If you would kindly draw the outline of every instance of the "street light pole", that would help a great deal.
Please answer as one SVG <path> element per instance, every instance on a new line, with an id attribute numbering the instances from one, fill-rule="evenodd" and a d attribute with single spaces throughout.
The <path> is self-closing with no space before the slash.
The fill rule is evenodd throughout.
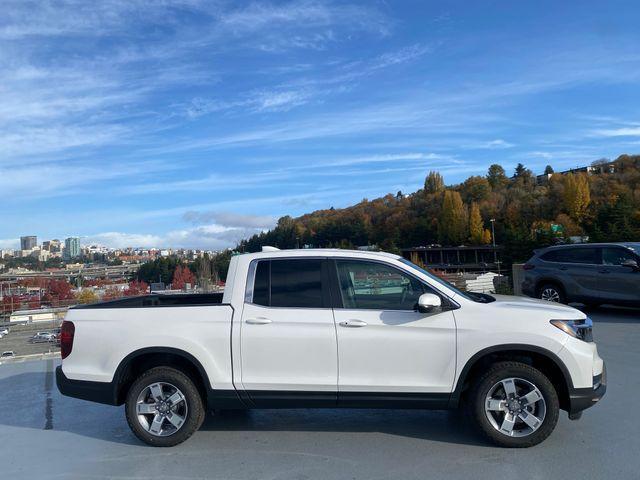
<path id="1" fill-rule="evenodd" d="M 493 219 L 490 219 L 492 230 L 492 242 L 494 248 L 496 246 L 495 239 L 495 231 L 494 226 L 495 222 L 495 218 L 491 218 Z"/>
<path id="2" fill-rule="evenodd" d="M 494 263 L 497 264 L 498 268 L 498 273 L 500 273 L 500 264 L 498 263 L 497 256 L 496 246 L 495 235 L 495 227 L 494 229 L 495 223 L 495 218 L 491 218 L 490 220 L 492 229 L 492 241 L 494 257 Z"/>

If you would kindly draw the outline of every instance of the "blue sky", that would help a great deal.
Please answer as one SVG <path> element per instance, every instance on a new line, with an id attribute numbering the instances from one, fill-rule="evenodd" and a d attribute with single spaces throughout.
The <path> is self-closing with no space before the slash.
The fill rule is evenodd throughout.
<path id="1" fill-rule="evenodd" d="M 19 235 L 36 234 L 41 239 L 74 235 L 108 246 L 165 246 L 219 249 L 272 225 L 279 216 L 350 204 L 400 190 L 406 193 L 419 189 L 428 170 L 439 170 L 450 185 L 498 162 L 510 172 L 519 161 L 539 173 L 548 163 L 559 169 L 640 150 L 640 3 L 633 1 L 518 2 L 510 1 L 377 1 L 357 2 L 307 1 L 273 2 L 109 0 L 104 2 L 4 0 L 0 24 L 0 247 L 16 247 Z"/>

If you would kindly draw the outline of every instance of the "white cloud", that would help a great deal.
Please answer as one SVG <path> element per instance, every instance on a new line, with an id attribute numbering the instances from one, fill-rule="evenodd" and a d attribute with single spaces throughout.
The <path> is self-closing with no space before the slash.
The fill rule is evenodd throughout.
<path id="1" fill-rule="evenodd" d="M 267 37 L 263 39 L 263 45 L 270 50 L 288 45 L 319 49 L 326 41 L 331 41 L 334 37 L 336 29 L 349 32 L 362 31 L 383 35 L 388 35 L 390 28 L 390 21 L 376 9 L 342 3 L 330 3 L 325 1 L 301 0 L 276 5 L 268 2 L 253 3 L 246 7 L 222 13 L 219 19 L 222 26 L 235 35 L 244 35 L 251 33 L 269 31 Z M 282 35 L 284 29 L 294 27 L 297 31 L 301 25 L 309 32 L 305 35 Z"/>
<path id="2" fill-rule="evenodd" d="M 624 128 L 606 129 L 595 130 L 594 133 L 596 136 L 609 137 L 634 136 L 632 137 L 640 136 L 640 127 L 622 127 Z"/>
<path id="3" fill-rule="evenodd" d="M 247 215 L 228 212 L 208 211 L 197 211 L 189 210 L 183 215 L 183 219 L 188 222 L 192 223 L 196 225 L 211 222 L 225 227 L 238 228 L 256 228 L 261 229 L 273 227 L 276 222 L 276 218 L 269 216 Z"/>
<path id="4" fill-rule="evenodd" d="M 35 199 L 65 195 L 71 195 L 89 188 L 98 185 L 102 188 L 108 188 L 111 180 L 140 176 L 152 172 L 166 171 L 172 169 L 174 165 L 159 162 L 111 163 L 107 169 L 99 160 L 84 162 L 68 162 L 60 165 L 46 164 L 37 164 L 20 167 L 14 166 L 7 168 L 0 167 L 0 190 L 5 195 L 19 199 Z"/>
<path id="5" fill-rule="evenodd" d="M 82 245 L 97 244 L 112 248 L 136 247 L 151 248 L 192 248 L 212 250 L 217 250 L 235 246 L 239 241 L 263 230 L 262 228 L 235 228 L 214 224 L 208 224 L 190 228 L 170 231 L 165 234 L 155 234 L 112 232 L 105 232 L 86 236 L 81 239 Z"/>
<path id="6" fill-rule="evenodd" d="M 510 148 L 514 146 L 514 144 L 508 142 L 502 139 L 494 139 L 496 140 L 489 141 L 483 144 L 481 144 L 481 148 L 492 149 L 499 149 Z"/>

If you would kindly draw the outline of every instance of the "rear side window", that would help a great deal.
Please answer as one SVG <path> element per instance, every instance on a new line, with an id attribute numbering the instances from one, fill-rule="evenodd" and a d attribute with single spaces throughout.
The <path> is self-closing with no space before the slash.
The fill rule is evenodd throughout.
<path id="1" fill-rule="evenodd" d="M 270 302 L 269 280 L 270 274 L 270 261 L 260 261 L 257 266 L 255 276 L 253 296 L 253 303 L 258 305 L 269 306 Z"/>
<path id="2" fill-rule="evenodd" d="M 546 253 L 541 256 L 542 260 L 552 262 L 568 263 L 587 264 L 598 264 L 597 248 L 563 248 L 561 249 L 553 250 Z"/>
<path id="3" fill-rule="evenodd" d="M 253 304 L 274 307 L 307 308 L 321 308 L 325 306 L 323 300 L 323 259 L 287 259 L 285 260 L 271 260 L 258 262 L 254 283 Z"/>

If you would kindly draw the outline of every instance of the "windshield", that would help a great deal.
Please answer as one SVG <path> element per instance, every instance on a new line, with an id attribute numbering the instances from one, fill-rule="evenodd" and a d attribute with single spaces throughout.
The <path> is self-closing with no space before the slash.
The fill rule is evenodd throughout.
<path id="1" fill-rule="evenodd" d="M 447 288 L 454 291 L 458 295 L 468 300 L 480 303 L 488 303 L 495 300 L 494 298 L 489 295 L 471 292 L 465 292 L 459 289 L 452 284 L 437 276 L 425 269 L 404 258 L 399 258 L 400 261 L 415 270 L 425 275 L 434 281 Z"/>

